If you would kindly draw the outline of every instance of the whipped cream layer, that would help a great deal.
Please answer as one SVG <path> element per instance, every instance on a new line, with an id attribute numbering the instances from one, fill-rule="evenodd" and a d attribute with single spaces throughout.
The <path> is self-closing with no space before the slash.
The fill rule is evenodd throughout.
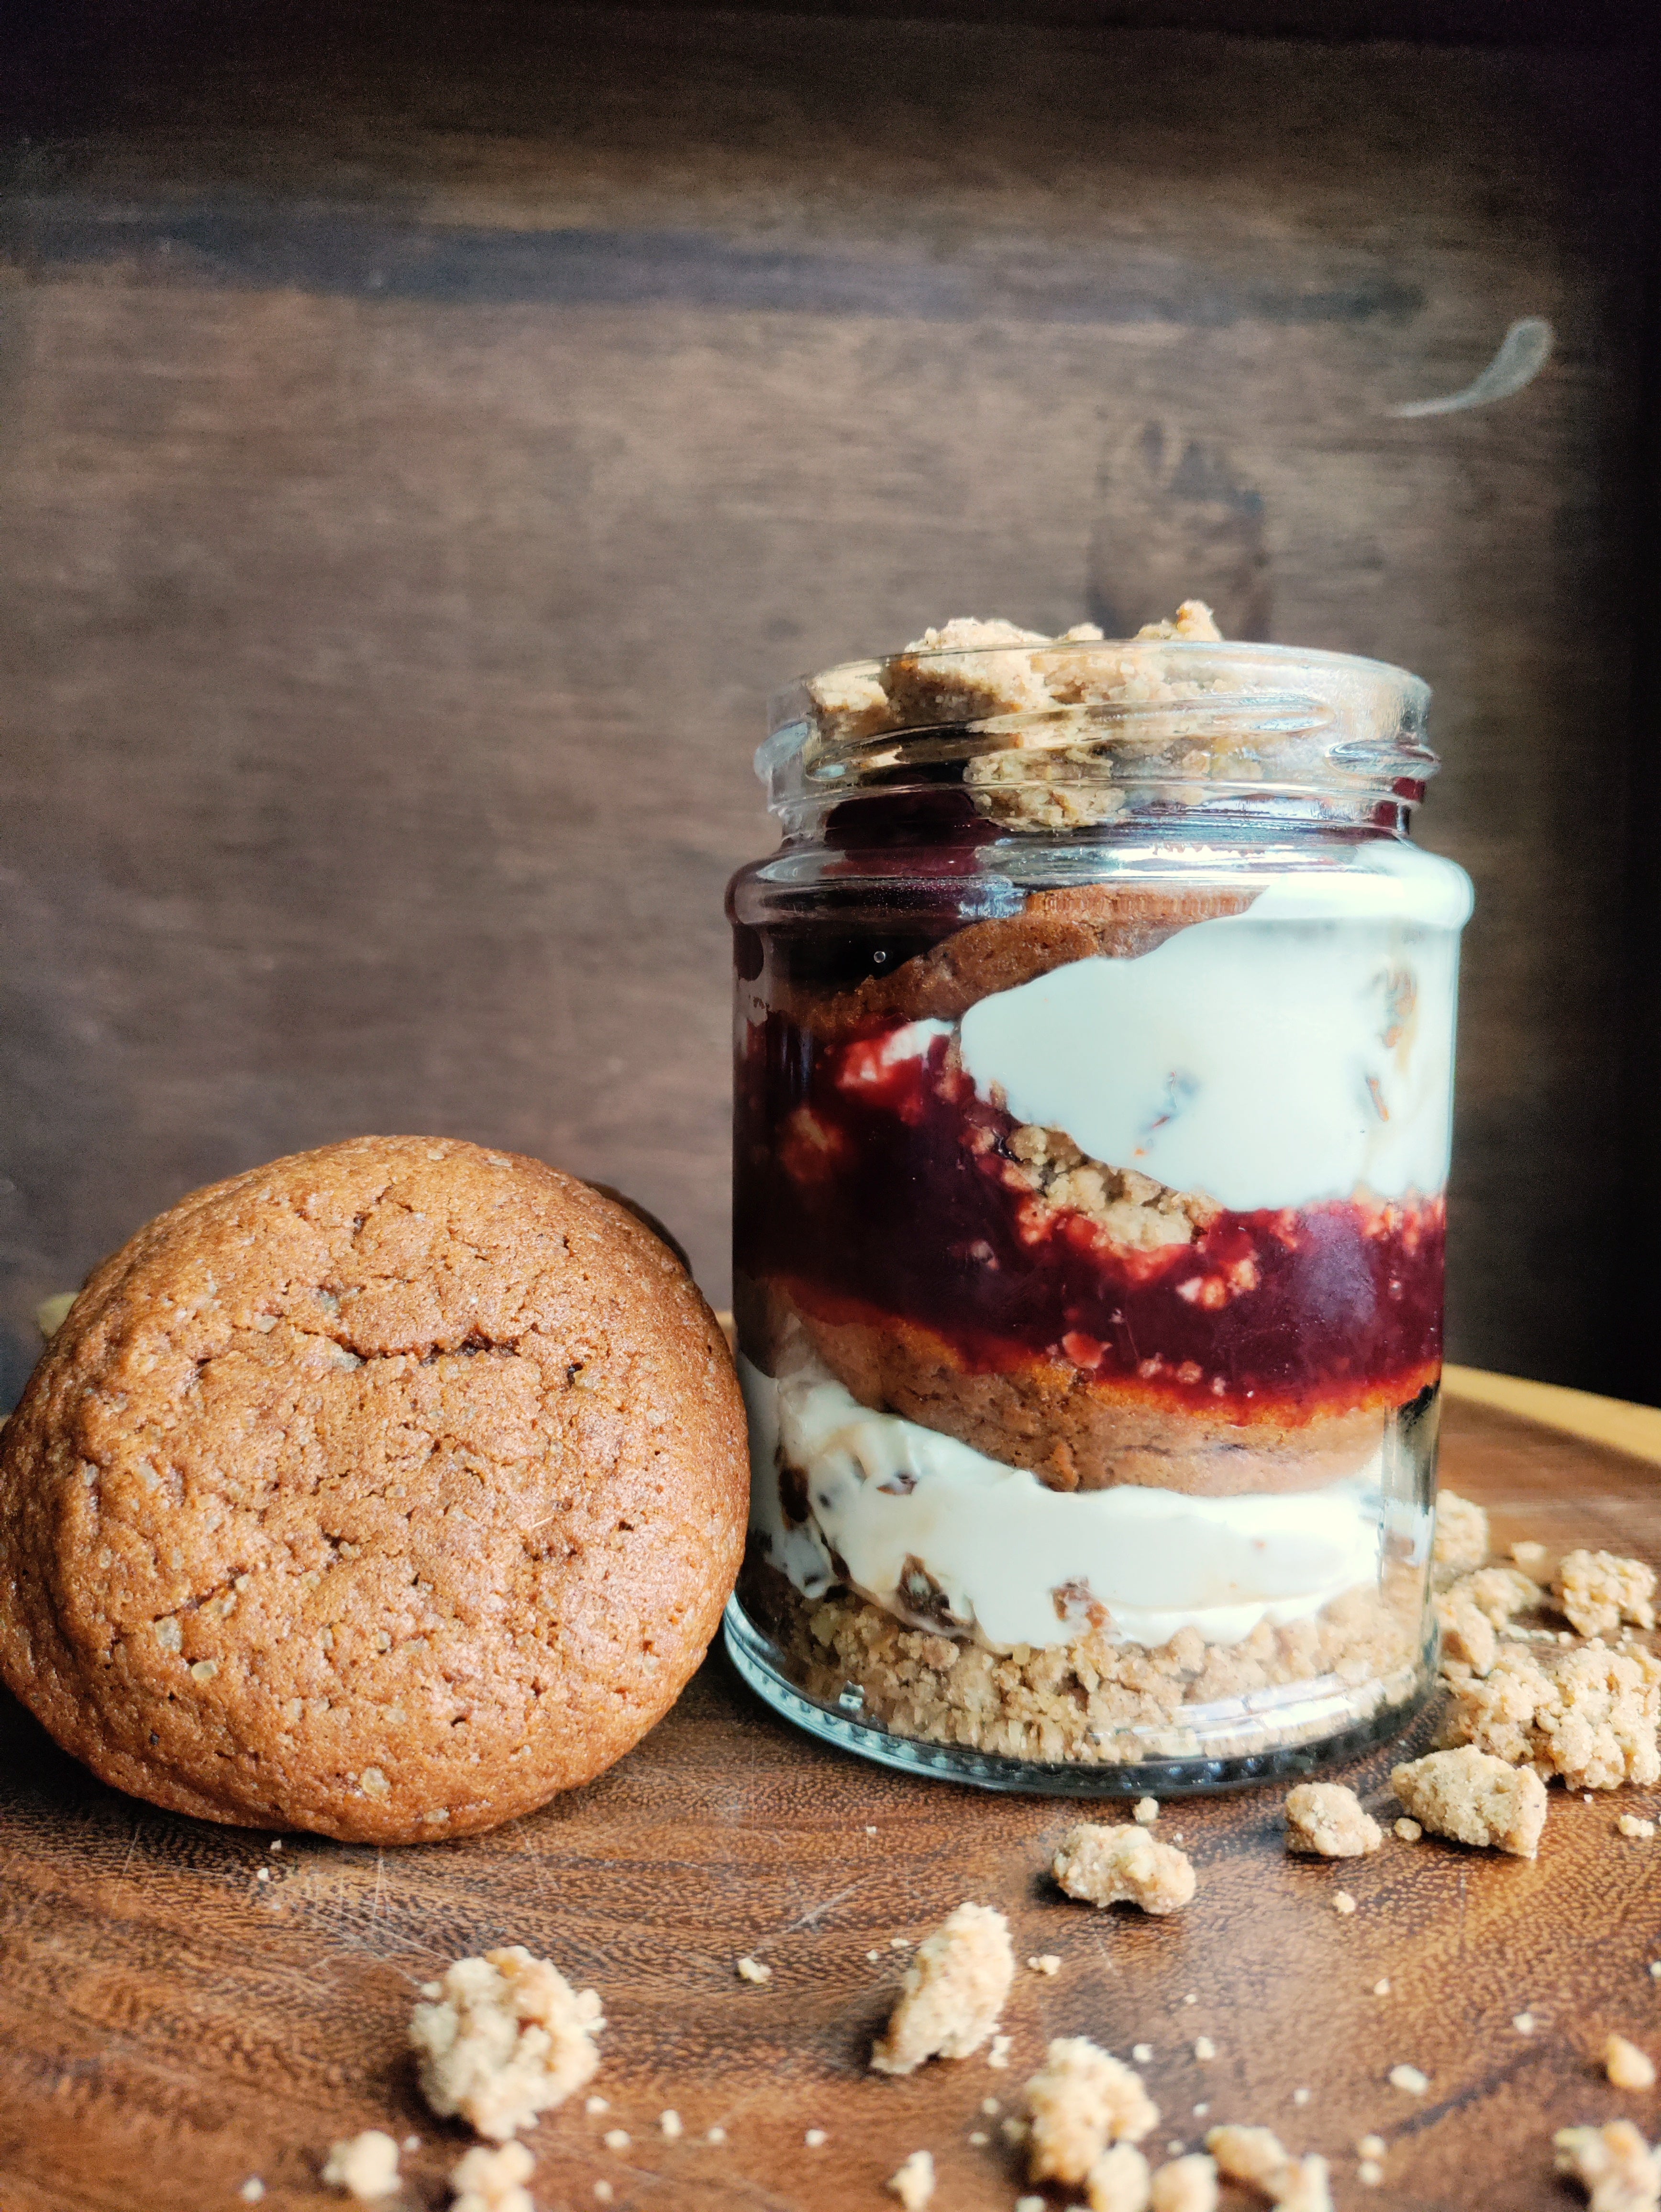
<path id="1" fill-rule="evenodd" d="M 1140 957 L 1087 957 L 978 1001 L 962 1018 L 958 1042 L 964 1066 L 983 1097 L 999 1097 L 1017 1121 L 1065 1132 L 1086 1154 L 1116 1168 L 1134 1168 L 1176 1190 L 1203 1193 L 1235 1212 L 1302 1206 L 1366 1190 L 1382 1199 L 1434 1195 L 1445 1184 L 1449 1160 L 1458 929 L 1470 912 L 1469 882 L 1455 865 L 1403 844 L 1382 841 L 1356 847 L 1348 868 L 1273 877 L 1243 914 L 1189 924 Z"/>
<path id="2" fill-rule="evenodd" d="M 1265 1620 L 1277 1626 L 1311 1614 L 1345 1591 L 1378 1579 L 1383 1507 L 1378 1467 L 1317 1492 L 1208 1498 L 1135 1486 L 1063 1495 L 936 1431 L 862 1406 L 800 1344 L 777 1380 L 739 1357 L 751 1428 L 753 1532 L 764 1540 L 773 1564 L 811 1599 L 844 1577 L 871 1600 L 913 1623 L 977 1638 L 997 1648 L 1064 1644 L 1094 1626 L 1120 1640 L 1155 1648 L 1190 1626 L 1209 1644 L 1235 1644 Z M 806 1517 L 787 1514 L 780 1477 Z"/>

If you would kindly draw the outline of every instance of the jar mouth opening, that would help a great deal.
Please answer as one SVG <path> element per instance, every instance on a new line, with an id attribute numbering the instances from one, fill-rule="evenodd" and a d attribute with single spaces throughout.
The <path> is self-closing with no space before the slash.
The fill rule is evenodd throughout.
<path id="1" fill-rule="evenodd" d="M 979 814 L 1007 830 L 1092 828 L 1147 806 L 1251 809 L 1304 797 L 1348 811 L 1370 796 L 1413 803 L 1440 764 L 1422 739 L 1430 689 L 1404 668 L 1358 656 L 1279 646 L 1156 638 L 920 649 L 839 665 L 786 687 L 770 703 L 770 735 L 756 755 L 756 768 L 788 834 L 802 834 L 824 809 L 861 796 L 963 785 Z"/>

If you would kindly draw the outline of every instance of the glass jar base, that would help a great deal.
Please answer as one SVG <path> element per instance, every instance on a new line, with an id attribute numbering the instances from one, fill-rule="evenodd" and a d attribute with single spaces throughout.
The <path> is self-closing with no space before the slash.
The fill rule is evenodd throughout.
<path id="1" fill-rule="evenodd" d="M 774 1663 L 775 1644 L 753 1625 L 735 1597 L 726 1608 L 725 1646 L 741 1678 L 768 1705 L 814 1736 L 877 1763 L 901 1771 L 992 1790 L 1081 1798 L 1165 1797 L 1221 1792 L 1259 1783 L 1298 1780 L 1339 1762 L 1360 1758 L 1404 1734 L 1426 1704 L 1434 1677 L 1434 1646 L 1428 1644 L 1405 1680 L 1372 1686 L 1381 1693 L 1366 1713 L 1358 1713 L 1358 1688 L 1331 1677 L 1185 1710 L 1180 1727 L 1125 1728 L 1092 1760 L 1034 1760 L 903 1735 L 863 1712 L 863 1695 L 854 1684 L 837 1706 L 806 1695 Z M 1185 1740 L 1180 1751 L 1171 1747 L 1175 1732 Z"/>

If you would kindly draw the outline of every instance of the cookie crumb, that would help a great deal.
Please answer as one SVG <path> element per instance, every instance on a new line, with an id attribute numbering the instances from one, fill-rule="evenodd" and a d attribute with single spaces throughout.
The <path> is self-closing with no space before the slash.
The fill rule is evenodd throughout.
<path id="1" fill-rule="evenodd" d="M 1215 2043 L 1209 2038 L 1202 2035 L 1196 2039 L 1194 2045 L 1194 2056 L 1196 2061 L 1205 2063 L 1214 2059 L 1217 2054 Z"/>
<path id="2" fill-rule="evenodd" d="M 520 1945 L 456 1961 L 442 1976 L 438 2000 L 417 2005 L 409 2032 L 423 2095 L 440 2117 L 461 2116 L 481 2135 L 500 2142 L 533 2124 L 539 2112 L 559 2105 L 592 2078 L 600 2062 L 593 2038 L 605 2025 L 596 1991 L 575 1992 L 549 1961 L 536 1958 Z"/>
<path id="3" fill-rule="evenodd" d="M 495 2150 L 478 2145 L 463 2154 L 452 2172 L 450 2185 L 453 2194 L 452 2212 L 534 2212 L 532 2197 L 525 2185 L 534 2167 L 534 2156 L 526 2145 L 512 2140 Z"/>
<path id="4" fill-rule="evenodd" d="M 1185 1854 L 1170 1844 L 1156 1842 L 1144 1827 L 1079 1823 L 1062 1837 L 1051 1865 L 1055 1880 L 1068 1895 L 1102 1908 L 1118 1902 L 1134 1903 L 1151 1915 L 1165 1915 L 1185 1905 L 1196 1893 L 1196 1871 Z"/>
<path id="5" fill-rule="evenodd" d="M 710 2127 L 706 2132 L 705 2140 L 707 2143 L 713 2145 L 724 2145 L 727 2140 L 727 2134 L 724 2127 L 717 2124 Z"/>
<path id="6" fill-rule="evenodd" d="M 684 2124 L 680 2114 L 672 2108 L 660 2112 L 659 2124 L 662 2134 L 667 2140 L 677 2140 L 684 2134 Z"/>
<path id="7" fill-rule="evenodd" d="M 1619 2033 L 1610 2033 L 1605 2041 L 1602 2061 L 1608 2081 L 1615 2087 L 1627 2090 L 1638 2090 L 1653 2087 L 1657 2076 L 1655 2065 L 1646 2052 Z"/>
<path id="8" fill-rule="evenodd" d="M 263 2200 L 265 2193 L 265 2185 L 259 2177 L 249 2177 L 240 2185 L 238 2193 L 244 2203 L 255 2203 Z"/>
<path id="9" fill-rule="evenodd" d="M 1487 1680 L 1451 1678 L 1452 1706 L 1442 1737 L 1446 1744 L 1469 1744 L 1517 1765 L 1532 1766 L 1543 1780 L 1557 1775 L 1574 1790 L 1652 1784 L 1661 1778 L 1661 1656 L 1640 1648 L 1617 1653 L 1597 1642 L 1545 1662 L 1520 1644 L 1506 1646 Z"/>
<path id="10" fill-rule="evenodd" d="M 1512 1767 L 1505 1759 L 1469 1746 L 1439 1751 L 1393 1769 L 1391 1784 L 1408 1811 L 1431 1832 L 1478 1847 L 1490 1846 L 1530 1859 L 1536 1857 L 1548 1809 L 1545 1785 L 1533 1769 Z"/>
<path id="11" fill-rule="evenodd" d="M 1376 2134 L 1368 2134 L 1360 2138 L 1356 2146 L 1358 2155 L 1364 2160 L 1380 2160 L 1386 2155 L 1387 2145 L 1384 2139 Z"/>
<path id="12" fill-rule="evenodd" d="M 867 1837 L 876 1837 L 879 1832 L 877 1826 L 873 1825 L 866 1825 L 865 1832 Z"/>
<path id="13" fill-rule="evenodd" d="M 614 2153 L 619 2153 L 630 2148 L 630 2136 L 625 2130 L 619 2127 L 609 2130 L 603 2135 L 602 2141 L 605 2148 Z"/>
<path id="14" fill-rule="evenodd" d="M 1640 1561 L 1602 1551 L 1578 1550 L 1563 1558 L 1551 1587 L 1564 1614 L 1578 1634 L 1588 1638 L 1607 1636 L 1626 1620 L 1646 1631 L 1655 1628 L 1653 1601 L 1657 1571 Z"/>
<path id="15" fill-rule="evenodd" d="M 1619 1832 L 1625 1837 L 1643 1839 L 1651 1839 L 1656 1835 L 1656 1824 L 1653 1820 L 1628 1814 L 1621 1814 L 1616 1823 Z"/>
<path id="16" fill-rule="evenodd" d="M 1311 2100 L 1312 2093 L 1307 2087 L 1300 2087 L 1293 2090 L 1293 2100 L 1294 2105 L 1301 2107 L 1308 2105 Z"/>
<path id="17" fill-rule="evenodd" d="M 1158 1801 L 1150 1796 L 1145 1796 L 1137 1801 L 1133 1811 L 1133 1819 L 1137 1824 L 1150 1828 L 1156 1823 L 1159 1814 L 1160 1808 Z"/>
<path id="18" fill-rule="evenodd" d="M 602 2095 L 592 2094 L 585 2101 L 585 2112 L 591 2116 L 598 2116 L 610 2110 L 609 2100 Z"/>
<path id="19" fill-rule="evenodd" d="M 593 2185 L 593 2193 L 597 2201 L 602 2203 L 609 2203 L 613 2201 L 615 2193 L 611 2182 L 600 2179 Z"/>
<path id="20" fill-rule="evenodd" d="M 1029 2178 L 1036 2183 L 1052 2179 L 1071 2185 L 1081 2183 L 1110 2142 L 1122 2140 L 1139 2143 L 1158 2123 L 1159 2114 L 1137 2074 L 1086 2038 L 1055 2039 L 1048 2046 L 1044 2064 L 1027 2082 L 1025 2094 L 1029 2116 Z"/>
<path id="21" fill-rule="evenodd" d="M 1366 1814 L 1354 1790 L 1342 1784 L 1314 1783 L 1295 1785 L 1286 1799 L 1286 1846 L 1290 1852 L 1334 1857 L 1353 1857 L 1372 1853 L 1382 1847 L 1383 1832 L 1378 1822 Z"/>
<path id="22" fill-rule="evenodd" d="M 1441 1490 L 1437 1497 L 1433 1554 L 1436 1566 L 1463 1572 L 1482 1567 L 1489 1553 L 1489 1521 L 1484 1509 L 1448 1490 Z"/>
<path id="23" fill-rule="evenodd" d="M 1423 1826 L 1420 1822 L 1409 1817 L 1402 1816 L 1393 1822 L 1394 1833 L 1403 1842 L 1414 1843 L 1421 1839 L 1424 1833 Z"/>
<path id="24" fill-rule="evenodd" d="M 964 1901 L 920 1944 L 909 1965 L 885 2032 L 874 2045 L 869 2063 L 873 2069 L 892 2075 L 909 2075 L 934 2056 L 963 2059 L 976 2051 L 992 2033 L 1013 1981 L 1014 1963 L 1006 1918 L 995 1909 Z M 995 2041 L 989 2063 L 1001 2064 Z"/>
<path id="25" fill-rule="evenodd" d="M 320 2174 L 324 2185 L 346 2193 L 363 2203 L 372 2203 L 392 2194 L 399 2187 L 399 2148 L 392 2136 L 380 2130 L 368 2130 L 352 2138 L 338 2141 L 332 2147 Z"/>
<path id="26" fill-rule="evenodd" d="M 739 1979 L 752 1985 L 764 1985 L 772 1979 L 772 1968 L 758 1961 L 751 1955 L 746 1954 L 735 1960 L 735 1972 Z"/>
<path id="27" fill-rule="evenodd" d="M 1007 2069 L 1009 2062 L 1009 2055 L 1013 2046 L 1013 2036 L 1001 2033 L 994 2036 L 988 2058 L 988 2066 L 999 2070 Z"/>
<path id="28" fill-rule="evenodd" d="M 970 2130 L 966 2139 L 970 2146 L 977 2148 L 984 2147 L 989 2144 L 991 2139 L 988 2133 L 982 2130 Z"/>
<path id="29" fill-rule="evenodd" d="M 1372 2160 L 1362 2160 L 1357 2166 L 1357 2180 L 1363 2185 L 1372 2187 L 1379 2185 L 1384 2179 L 1384 2169 L 1381 2164 Z"/>
<path id="30" fill-rule="evenodd" d="M 1028 1958 L 1028 1968 L 1047 1977 L 1053 1977 L 1059 1972 L 1062 1961 L 1057 1954 L 1042 1954 Z"/>
<path id="31" fill-rule="evenodd" d="M 1216 2164 L 1202 2152 L 1181 2155 L 1159 2167 L 1151 2177 L 1149 2201 L 1150 2212 L 1214 2212 L 1219 2200 Z"/>
<path id="32" fill-rule="evenodd" d="M 1127 2142 L 1110 2146 L 1092 2166 L 1085 2181 L 1088 2212 L 1149 2212 L 1151 2174 L 1147 2160 L 1139 2149 Z M 1043 2205 L 1043 2198 L 1020 2199 L 1022 2203 Z"/>
<path id="33" fill-rule="evenodd" d="M 1512 2016 L 1512 2026 L 1518 2033 L 1526 2036 L 1533 2033 L 1536 2025 L 1535 2016 L 1530 2011 L 1523 2011 Z"/>
<path id="34" fill-rule="evenodd" d="M 1335 1893 L 1332 1902 L 1334 1910 L 1342 1917 L 1348 1917 L 1354 1915 L 1357 1910 L 1357 1903 L 1354 1896 L 1346 1891 L 1341 1890 Z"/>
<path id="35" fill-rule="evenodd" d="M 1519 1540 L 1509 1546 L 1509 1556 L 1518 1566 L 1530 1573 L 1544 1563 L 1548 1555 L 1547 1547 L 1542 1542 Z"/>
<path id="36" fill-rule="evenodd" d="M 1372 1994 L 1376 1996 L 1383 1997 L 1391 1994 L 1391 1983 L 1388 1978 L 1380 1978 L 1372 1986 Z"/>
<path id="37" fill-rule="evenodd" d="M 1050 2212 L 1045 2198 L 1035 2195 L 1023 2195 L 1016 2199 L 1013 2212 Z"/>
<path id="38" fill-rule="evenodd" d="M 1134 2061 L 1139 2064 L 1147 2064 L 1153 2061 L 1154 2055 L 1153 2047 L 1146 2043 L 1139 2043 L 1132 2046 L 1131 2055 Z"/>
<path id="39" fill-rule="evenodd" d="M 1430 2085 L 1429 2077 L 1419 2069 L 1409 2064 L 1402 2063 L 1391 2068 L 1387 2077 L 1391 2086 L 1406 2094 L 1421 2098 L 1427 2093 Z"/>
<path id="40" fill-rule="evenodd" d="M 934 2193 L 935 2175 L 933 2156 L 928 2150 L 919 2150 L 911 2154 L 886 2185 L 887 2189 L 900 2200 L 905 2212 L 924 2212 Z"/>
<path id="41" fill-rule="evenodd" d="M 1205 2138 L 1206 2147 L 1224 2178 L 1270 2196 L 1293 2166 L 1290 2155 L 1271 2130 L 1230 2124 L 1210 2130 Z"/>
<path id="42" fill-rule="evenodd" d="M 989 2096 L 981 2100 L 980 2111 L 983 2117 L 996 2118 L 1001 2110 L 1001 2102 L 996 2097 Z"/>
<path id="43" fill-rule="evenodd" d="M 1602 2126 L 1581 2126 L 1558 2130 L 1555 2137 L 1555 2171 L 1579 2181 L 1588 2191 L 1591 2212 L 1652 2212 L 1661 2203 L 1661 2161 L 1631 2122 L 1621 2120 Z"/>

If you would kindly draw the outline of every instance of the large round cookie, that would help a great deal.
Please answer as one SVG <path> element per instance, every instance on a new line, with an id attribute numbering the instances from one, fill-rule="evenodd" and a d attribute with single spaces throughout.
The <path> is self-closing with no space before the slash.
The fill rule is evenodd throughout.
<path id="1" fill-rule="evenodd" d="M 64 1746 L 112 1784 L 192 1815 L 384 1843 L 444 1838 L 498 1824 L 604 1771 L 675 1700 L 715 1632 L 741 1555 L 748 1497 L 744 1415 L 732 1363 L 715 1319 L 673 1255 L 625 1208 L 538 1161 L 434 1138 L 365 1138 L 283 1159 L 184 1198 L 97 1270 L 58 1333 L 0 1441 L 0 1674 Z"/>

